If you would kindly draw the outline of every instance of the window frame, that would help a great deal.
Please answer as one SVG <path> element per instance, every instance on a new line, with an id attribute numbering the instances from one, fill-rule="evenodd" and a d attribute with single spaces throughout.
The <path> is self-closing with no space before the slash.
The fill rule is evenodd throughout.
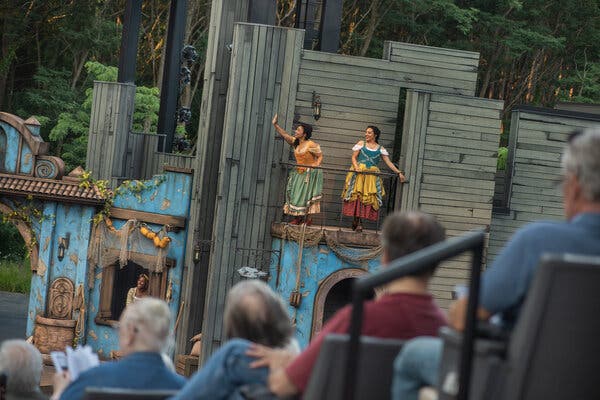
<path id="1" fill-rule="evenodd" d="M 118 321 L 112 318 L 112 306 L 115 275 L 115 271 L 120 268 L 117 261 L 101 268 L 102 274 L 99 288 L 100 292 L 98 308 L 94 321 L 97 325 L 114 326 Z M 149 295 L 155 297 L 166 300 L 168 288 L 168 279 L 170 270 L 175 267 L 176 261 L 171 258 L 166 258 L 165 262 L 165 266 L 162 272 L 155 272 L 149 271 Z M 135 263 L 146 269 L 144 266 L 156 263 L 156 258 L 155 256 L 134 252 L 130 252 L 130 257 L 127 261 Z"/>

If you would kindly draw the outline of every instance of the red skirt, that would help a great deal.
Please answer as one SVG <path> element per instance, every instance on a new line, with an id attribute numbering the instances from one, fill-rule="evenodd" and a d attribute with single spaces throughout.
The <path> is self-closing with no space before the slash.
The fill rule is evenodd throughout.
<path id="1" fill-rule="evenodd" d="M 378 210 L 374 210 L 372 206 L 363 204 L 357 200 L 350 202 L 344 200 L 342 210 L 343 215 L 350 216 L 376 221 L 378 218 Z"/>

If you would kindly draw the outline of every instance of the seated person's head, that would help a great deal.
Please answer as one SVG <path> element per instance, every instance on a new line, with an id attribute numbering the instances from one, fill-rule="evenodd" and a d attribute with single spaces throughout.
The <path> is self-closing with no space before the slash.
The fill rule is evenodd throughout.
<path id="1" fill-rule="evenodd" d="M 259 280 L 245 280 L 233 286 L 228 294 L 224 315 L 224 327 L 226 339 L 241 338 L 270 347 L 283 347 L 288 344 L 293 334 L 293 330 L 285 305 L 279 296 L 266 284 Z"/>
<path id="2" fill-rule="evenodd" d="M 396 212 L 386 217 L 382 229 L 382 242 L 383 248 L 382 263 L 387 264 L 401 257 L 439 242 L 445 240 L 445 230 L 441 224 L 432 216 L 422 212 L 412 211 L 410 212 Z M 436 264 L 417 276 L 428 279 L 434 274 L 437 264 Z"/>
<path id="3" fill-rule="evenodd" d="M 42 358 L 40 352 L 32 345 L 23 340 L 5 340 L 0 347 L 0 373 L 6 374 L 7 378 L 7 393 L 11 394 L 30 393 L 37 391 L 39 387 L 42 370 Z"/>
<path id="4" fill-rule="evenodd" d="M 562 157 L 563 179 L 563 193 L 565 214 L 567 218 L 571 218 L 579 213 L 589 211 L 597 211 L 600 206 L 600 127 L 584 129 L 583 130 L 575 131 L 569 139 L 567 147 Z"/>
<path id="5" fill-rule="evenodd" d="M 119 325 L 119 340 L 121 352 L 125 355 L 138 351 L 155 352 L 161 352 L 166 349 L 170 336 L 171 313 L 166 303 L 162 300 L 148 297 L 144 297 L 126 307 L 121 317 Z"/>

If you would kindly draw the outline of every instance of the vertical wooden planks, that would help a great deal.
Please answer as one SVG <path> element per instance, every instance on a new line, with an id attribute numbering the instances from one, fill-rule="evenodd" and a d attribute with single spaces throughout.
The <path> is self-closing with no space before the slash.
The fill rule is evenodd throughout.
<path id="1" fill-rule="evenodd" d="M 448 236 L 456 236 L 477 227 L 486 228 L 490 226 L 497 150 L 500 136 L 500 114 L 503 102 L 470 97 L 437 93 L 417 92 L 408 90 L 405 114 L 405 129 L 403 133 L 402 155 L 405 159 L 405 169 L 410 182 L 403 189 L 403 200 L 401 206 L 403 210 L 419 209 L 435 216 L 446 228 Z M 440 306 L 446 306 L 450 300 L 454 285 L 465 282 L 468 277 L 469 256 L 461 256 L 441 265 L 430 285 Z"/>
<path id="2" fill-rule="evenodd" d="M 200 113 L 200 121 L 195 164 L 190 219 L 190 227 L 187 240 L 186 260 L 184 270 L 185 277 L 182 289 L 184 304 L 182 324 L 177 337 L 178 348 L 190 347 L 187 339 L 201 329 L 204 311 L 205 294 L 209 264 L 209 252 L 202 252 L 202 258 L 197 262 L 193 261 L 194 247 L 212 240 L 213 221 L 218 177 L 227 90 L 229 81 L 230 52 L 229 47 L 233 39 L 233 23 L 240 21 L 245 21 L 248 16 L 248 2 L 243 0 L 213 0 L 211 6 L 211 17 L 209 29 L 209 38 L 205 65 L 202 103 Z"/>
<path id="3" fill-rule="evenodd" d="M 563 218 L 562 198 L 558 184 L 561 174 L 561 157 L 569 134 L 576 129 L 597 126 L 600 120 L 597 115 L 524 106 L 514 109 L 511 118 L 511 129 L 507 164 L 508 210 L 499 210 L 493 214 L 490 243 L 490 257 L 494 258 L 517 229 L 527 223 L 537 220 L 559 220 Z"/>
<path id="4" fill-rule="evenodd" d="M 91 170 L 93 178 L 109 180 L 113 177 L 123 177 L 126 173 L 126 153 L 122 149 L 126 148 L 128 135 L 131 128 L 134 105 L 135 86 L 131 84 L 95 81 L 92 104 L 86 162 L 86 169 Z"/>
<path id="5" fill-rule="evenodd" d="M 270 171 L 280 169 L 272 166 L 278 156 L 274 151 L 276 139 L 270 121 L 274 112 L 279 111 L 283 115 L 293 115 L 294 103 L 289 94 L 295 92 L 288 87 L 293 80 L 291 76 L 282 79 L 283 68 L 287 57 L 299 57 L 303 35 L 303 31 L 241 23 L 237 23 L 234 29 L 233 48 L 223 134 L 212 239 L 213 243 L 208 279 L 206 302 L 203 325 L 203 359 L 209 356 L 222 339 L 222 313 L 228 288 L 238 279 L 236 272 L 249 259 L 242 254 L 244 249 L 269 250 L 270 242 L 267 238 L 270 223 L 266 218 L 269 196 L 279 189 L 280 180 L 273 180 Z M 280 105 L 283 96 L 287 108 L 275 109 L 275 100 Z M 290 75 L 295 71 L 293 67 L 289 71 Z"/>

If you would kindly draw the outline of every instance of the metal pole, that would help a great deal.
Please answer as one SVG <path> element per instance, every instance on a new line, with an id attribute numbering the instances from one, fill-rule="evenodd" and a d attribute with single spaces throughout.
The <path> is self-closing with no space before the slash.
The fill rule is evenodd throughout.
<path id="1" fill-rule="evenodd" d="M 251 0 L 248 9 L 248 22 L 252 23 L 268 25 L 275 25 L 276 21 L 276 0 Z"/>
<path id="2" fill-rule="evenodd" d="M 120 83 L 135 83 L 136 60 L 137 54 L 139 30 L 140 29 L 142 0 L 127 0 L 125 9 L 119 59 L 118 77 L 117 80 Z"/>
<path id="3" fill-rule="evenodd" d="M 301 21 L 300 23 L 302 8 L 302 0 L 297 0 L 296 3 L 296 14 L 294 23 L 294 27 L 297 28 L 301 28 Z"/>
<path id="4" fill-rule="evenodd" d="M 465 331 L 463 334 L 463 341 L 461 350 L 460 367 L 459 388 L 457 400 L 467 400 L 469 394 L 470 380 L 472 369 L 472 363 L 474 348 L 474 342 L 476 334 L 477 318 L 477 313 L 483 250 L 483 241 L 480 245 L 473 249 L 473 257 L 472 266 L 469 289 L 469 295 L 466 319 Z"/>
<path id="5" fill-rule="evenodd" d="M 157 130 L 159 134 L 166 134 L 166 139 L 162 145 L 159 145 L 159 151 L 171 152 L 175 132 L 177 117 L 177 109 L 179 94 L 179 81 L 181 65 L 181 51 L 183 47 L 187 8 L 187 0 L 171 0 L 170 9 L 165 58 L 165 64 L 162 83 L 159 114 L 158 126 Z"/>
<path id="6" fill-rule="evenodd" d="M 343 2 L 342 0 L 323 0 L 322 7 L 321 20 L 319 30 L 319 51 L 335 53 L 339 50 L 340 33 L 342 18 Z"/>

